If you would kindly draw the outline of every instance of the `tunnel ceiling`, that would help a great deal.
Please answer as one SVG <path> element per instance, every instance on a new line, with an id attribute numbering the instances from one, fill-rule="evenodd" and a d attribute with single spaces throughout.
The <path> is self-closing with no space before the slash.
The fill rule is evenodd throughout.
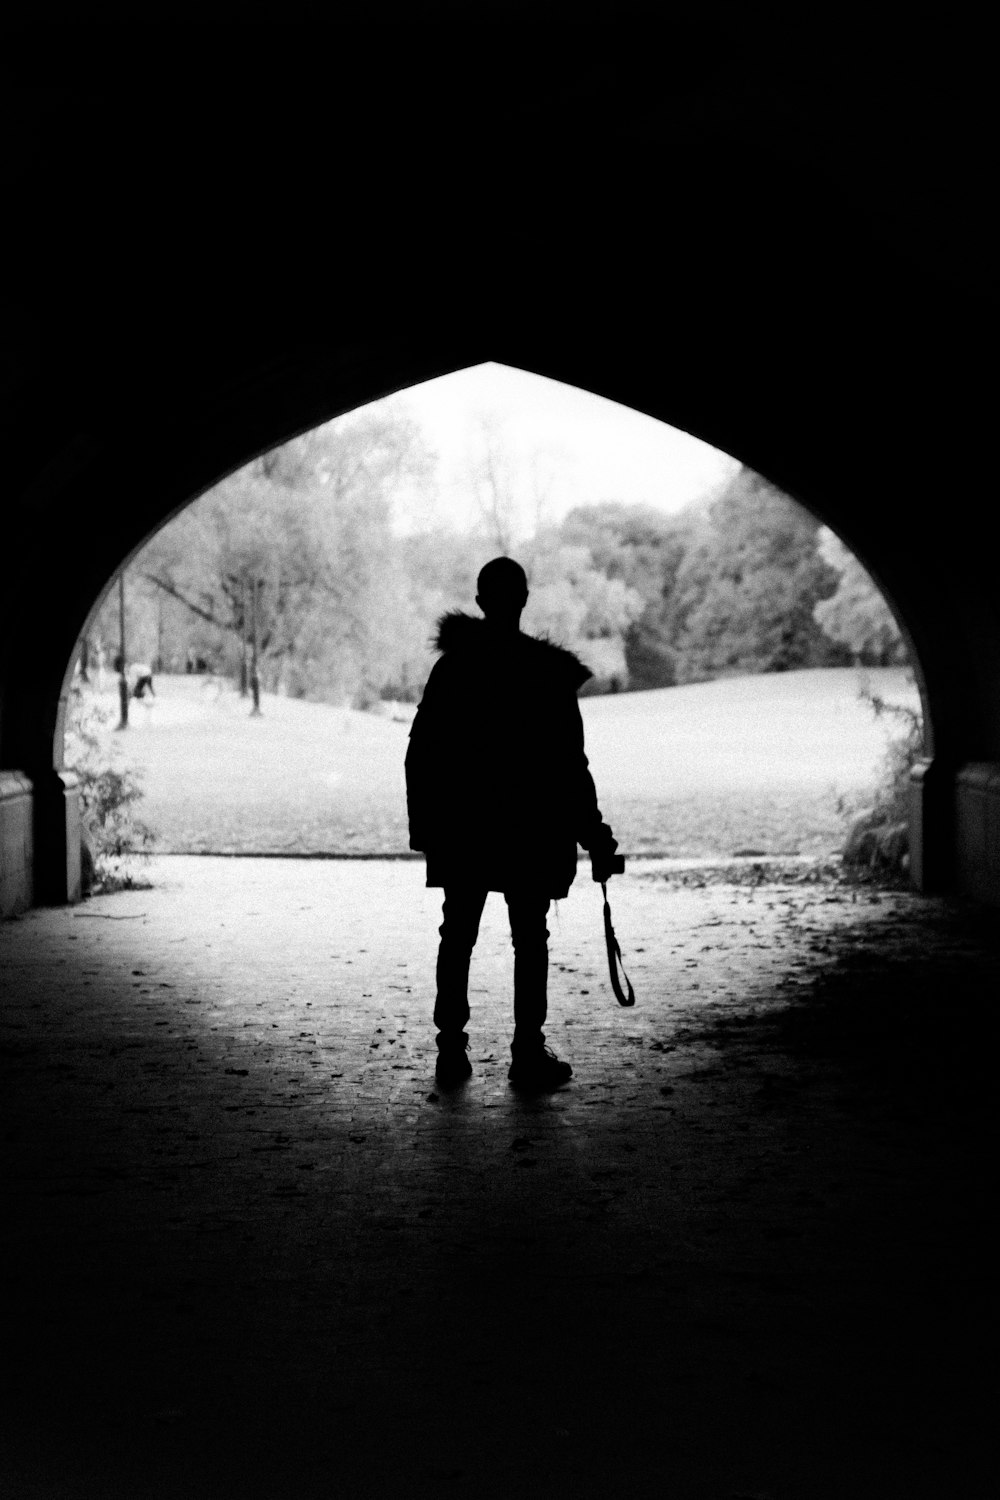
<path id="1" fill-rule="evenodd" d="M 269 349 L 305 309 L 316 322 L 350 330 L 360 312 L 418 308 L 460 290 L 469 325 L 485 304 L 524 284 L 559 301 L 619 265 L 659 276 L 681 322 L 686 300 L 712 300 L 714 314 L 757 325 L 799 283 L 814 304 L 818 278 L 833 307 L 856 287 L 926 278 L 973 302 L 996 297 L 987 227 L 993 142 L 973 39 L 852 18 L 851 8 L 763 19 L 752 6 L 676 6 L 666 27 L 659 7 L 582 8 L 486 6 L 474 27 L 439 5 L 437 24 L 393 23 L 391 7 L 379 27 L 165 29 L 125 39 L 120 29 L 22 44 L 8 70 L 23 91 L 10 102 L 20 148 L 11 164 L 19 285 L 35 292 L 22 303 L 21 360 L 51 375 L 29 336 L 49 321 L 90 333 L 90 360 L 117 341 L 126 360 L 140 342 L 180 335 L 193 301 L 230 356 Z"/>

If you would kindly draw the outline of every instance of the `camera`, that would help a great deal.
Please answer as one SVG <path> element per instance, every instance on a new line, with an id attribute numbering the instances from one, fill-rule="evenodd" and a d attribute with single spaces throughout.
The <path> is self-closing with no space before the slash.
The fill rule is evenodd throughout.
<path id="1" fill-rule="evenodd" d="M 591 855 L 593 881 L 600 883 L 605 881 L 613 875 L 623 875 L 625 870 L 625 857 L 611 852 Z"/>

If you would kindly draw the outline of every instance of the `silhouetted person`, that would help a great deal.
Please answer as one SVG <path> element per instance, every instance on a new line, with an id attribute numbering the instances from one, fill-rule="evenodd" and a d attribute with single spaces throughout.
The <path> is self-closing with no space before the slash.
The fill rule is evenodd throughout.
<path id="1" fill-rule="evenodd" d="M 406 769 L 411 848 L 426 852 L 428 887 L 443 887 L 444 901 L 436 977 L 437 1079 L 446 1086 L 459 1083 L 472 1073 L 467 1053 L 469 965 L 488 891 L 502 892 L 507 902 L 514 950 L 514 1031 L 509 1079 L 525 1088 L 552 1089 L 568 1081 L 573 1069 L 545 1046 L 548 956 L 546 919 L 550 900 L 565 897 L 576 873 L 578 843 L 591 852 L 596 878 L 604 878 L 616 841 L 601 815 L 584 748 L 583 726 L 576 693 L 591 674 L 572 652 L 519 631 L 519 618 L 529 595 L 525 573 L 514 560 L 500 556 L 479 572 L 477 600 L 485 619 L 454 611 L 440 620 L 435 644 L 442 654 L 432 670 L 411 730 Z"/>
<path id="2" fill-rule="evenodd" d="M 132 665 L 129 669 L 129 676 L 132 696 L 138 700 L 143 699 L 147 692 L 151 696 L 156 696 L 154 691 L 152 670 L 148 664 L 143 663 Z"/>

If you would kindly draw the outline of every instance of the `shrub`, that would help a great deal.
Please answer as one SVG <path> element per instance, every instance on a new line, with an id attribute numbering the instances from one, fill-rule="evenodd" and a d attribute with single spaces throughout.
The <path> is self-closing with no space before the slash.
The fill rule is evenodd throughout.
<path id="1" fill-rule="evenodd" d="M 886 823 L 904 823 L 909 817 L 911 769 L 923 752 L 923 722 L 920 710 L 907 704 L 889 702 L 864 683 L 858 696 L 871 707 L 876 718 L 887 716 L 896 721 L 897 728 L 887 744 L 880 779 L 876 786 L 873 807 Z"/>
<path id="2" fill-rule="evenodd" d="M 881 772 L 867 810 L 860 815 L 846 803 L 841 803 L 840 812 L 853 814 L 842 856 L 844 867 L 858 877 L 895 881 L 906 877 L 909 870 L 909 833 L 910 773 L 923 748 L 922 717 L 920 711 L 908 705 L 888 701 L 864 684 L 858 695 L 872 710 L 877 719 L 887 714 L 897 722 L 896 732 L 888 739 Z"/>
<path id="3" fill-rule="evenodd" d="M 78 778 L 84 835 L 93 856 L 92 892 L 107 892 L 147 883 L 136 878 L 134 866 L 147 860 L 155 838 L 154 831 L 138 816 L 137 807 L 144 793 L 136 770 L 123 766 L 110 729 L 113 711 L 85 693 L 80 684 L 73 684 L 65 738 L 66 765 Z"/>

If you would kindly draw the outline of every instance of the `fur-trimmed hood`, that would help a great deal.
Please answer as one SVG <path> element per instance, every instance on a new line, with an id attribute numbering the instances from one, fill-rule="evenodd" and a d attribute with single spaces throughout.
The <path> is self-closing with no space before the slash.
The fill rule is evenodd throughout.
<path id="1" fill-rule="evenodd" d="M 513 648 L 522 656 L 525 672 L 545 672 L 566 683 L 575 693 L 593 674 L 573 652 L 544 638 L 521 631 L 509 638 Z M 491 634 L 485 620 L 456 610 L 447 613 L 439 619 L 433 641 L 434 648 L 447 655 L 481 655 L 495 648 L 498 639 Z"/>

